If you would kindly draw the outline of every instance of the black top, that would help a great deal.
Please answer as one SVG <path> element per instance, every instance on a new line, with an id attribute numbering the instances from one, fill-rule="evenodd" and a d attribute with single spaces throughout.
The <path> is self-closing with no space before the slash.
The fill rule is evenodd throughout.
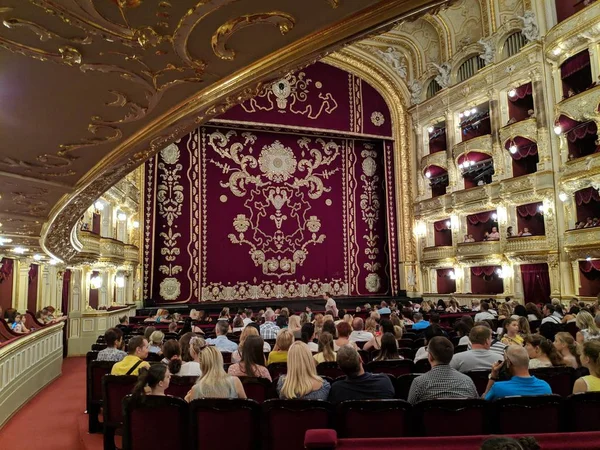
<path id="1" fill-rule="evenodd" d="M 329 397 L 329 401 L 333 403 L 338 403 L 348 400 L 388 399 L 393 399 L 395 394 L 395 390 L 389 377 L 384 374 L 364 373 L 363 375 L 352 377 L 346 377 L 346 379 L 338 381 L 332 384 Z"/>

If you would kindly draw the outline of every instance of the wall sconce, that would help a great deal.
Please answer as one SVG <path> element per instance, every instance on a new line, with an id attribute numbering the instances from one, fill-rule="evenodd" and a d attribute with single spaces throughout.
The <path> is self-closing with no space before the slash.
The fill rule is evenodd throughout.
<path id="1" fill-rule="evenodd" d="M 124 288 L 125 286 L 125 278 L 122 276 L 117 276 L 115 279 L 115 283 L 117 288 Z"/>
<path id="2" fill-rule="evenodd" d="M 431 177 L 431 173 L 430 171 L 426 171 L 425 173 L 425 177 L 428 179 L 432 178 Z"/>
<path id="3" fill-rule="evenodd" d="M 449 278 L 452 280 L 456 280 L 456 274 L 454 270 L 453 270 L 449 272 Z"/>
<path id="4" fill-rule="evenodd" d="M 427 228 L 425 222 L 421 221 L 417 221 L 414 228 L 414 232 L 417 237 L 421 237 L 425 236 L 427 232 Z"/>
<path id="5" fill-rule="evenodd" d="M 104 209 L 104 203 L 101 201 L 99 200 L 94 203 L 94 207 L 99 211 L 105 210 Z"/>
<path id="6" fill-rule="evenodd" d="M 132 224 L 133 228 L 137 229 L 138 227 L 139 229 L 140 225 L 139 221 L 135 220 L 137 221 L 133 221 Z"/>
<path id="7" fill-rule="evenodd" d="M 11 243 L 13 239 L 0 237 L 0 246 L 5 245 L 3 244 Z"/>
<path id="8" fill-rule="evenodd" d="M 518 148 L 514 142 L 513 140 L 512 143 L 510 147 L 509 148 L 509 152 L 512 154 L 516 154 L 518 150 Z"/>
<path id="9" fill-rule="evenodd" d="M 123 221 L 127 220 L 127 217 L 125 213 L 120 212 L 117 216 L 117 218 L 119 221 Z"/>
<path id="10" fill-rule="evenodd" d="M 103 280 L 102 279 L 100 276 L 95 276 L 90 279 L 90 281 L 92 289 L 99 289 L 101 288 L 103 284 Z"/>
<path id="11" fill-rule="evenodd" d="M 23 254 L 27 252 L 28 250 L 28 249 L 18 246 L 20 247 L 14 247 L 12 251 L 17 254 Z"/>
<path id="12" fill-rule="evenodd" d="M 35 254 L 34 256 L 33 254 L 33 258 L 35 261 L 39 261 L 43 259 L 43 256 L 39 254 Z"/>
<path id="13" fill-rule="evenodd" d="M 435 130 L 436 129 L 432 126 L 429 126 L 427 129 L 428 133 L 430 133 L 430 134 L 434 132 Z"/>
<path id="14" fill-rule="evenodd" d="M 497 221 L 498 219 L 498 215 L 497 213 L 493 213 L 491 217 L 493 219 L 491 220 Z"/>
<path id="15" fill-rule="evenodd" d="M 586 262 L 587 260 L 588 262 L 592 260 L 593 259 L 589 256 L 587 256 L 586 258 Z"/>
<path id="16" fill-rule="evenodd" d="M 569 197 L 568 196 L 565 192 L 561 192 L 560 191 L 559 196 L 560 201 L 565 202 L 567 201 Z"/>
<path id="17" fill-rule="evenodd" d="M 560 125 L 556 125 L 554 128 L 554 131 L 556 135 L 561 135 L 562 133 L 562 127 Z"/>
<path id="18" fill-rule="evenodd" d="M 510 98 L 514 98 L 517 94 L 517 90 L 514 88 L 513 88 L 508 91 L 508 95 Z"/>
<path id="19" fill-rule="evenodd" d="M 59 260 L 52 258 L 49 262 L 50 265 L 54 266 L 58 264 L 59 262 Z"/>
<path id="20" fill-rule="evenodd" d="M 451 220 L 447 220 L 445 223 L 445 224 L 448 229 L 452 229 L 452 225 Z"/>
<path id="21" fill-rule="evenodd" d="M 507 265 L 503 265 L 502 268 L 497 269 L 496 272 L 499 278 L 503 278 L 501 279 L 512 277 L 514 273 L 513 268 Z"/>

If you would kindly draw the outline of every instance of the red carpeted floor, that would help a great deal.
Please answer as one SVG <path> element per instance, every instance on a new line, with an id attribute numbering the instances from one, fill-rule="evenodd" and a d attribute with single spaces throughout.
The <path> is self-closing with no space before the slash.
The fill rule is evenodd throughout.
<path id="1" fill-rule="evenodd" d="M 87 417 L 84 413 L 86 396 L 86 365 L 84 357 L 68 358 L 63 361 L 62 375 L 46 387 L 18 411 L 0 431 L 0 448 L 21 448 L 47 450 L 77 450 L 85 448 L 102 448 L 102 435 L 96 435 L 92 446 L 89 442 L 82 442 L 88 440 L 86 436 L 82 436 L 79 425 L 82 420 L 87 428 Z"/>

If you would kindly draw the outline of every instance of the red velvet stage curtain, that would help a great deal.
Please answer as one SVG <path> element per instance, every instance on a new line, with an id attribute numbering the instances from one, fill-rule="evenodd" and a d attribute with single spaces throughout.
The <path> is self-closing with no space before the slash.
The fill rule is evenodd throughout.
<path id="1" fill-rule="evenodd" d="M 496 271 L 502 268 L 499 266 L 484 266 L 480 267 L 471 267 L 471 293 L 476 294 L 489 294 L 487 295 L 498 294 L 504 292 L 503 279 L 499 277 Z"/>
<path id="2" fill-rule="evenodd" d="M 38 281 L 39 273 L 39 266 L 35 264 L 32 264 L 29 271 L 28 280 L 28 293 L 27 310 L 35 314 L 37 310 Z"/>
<path id="3" fill-rule="evenodd" d="M 600 260 L 593 260 L 589 261 L 579 261 L 580 281 L 579 295 L 583 296 L 596 297 L 600 292 Z"/>
<path id="4" fill-rule="evenodd" d="M 89 293 L 89 304 L 92 308 L 97 309 L 99 304 L 99 290 L 95 289 L 90 286 Z M 99 272 L 95 271 L 93 271 L 91 275 L 90 279 L 94 277 L 99 275 Z"/>
<path id="5" fill-rule="evenodd" d="M 540 264 L 524 264 L 520 266 L 525 303 L 529 302 L 538 303 L 547 303 L 550 299 L 550 283 L 548 266 L 545 262 Z"/>
<path id="6" fill-rule="evenodd" d="M 523 232 L 524 228 L 528 228 L 530 233 L 535 236 L 541 235 L 545 235 L 545 224 L 543 216 L 539 211 L 539 207 L 542 206 L 542 202 L 532 203 L 533 204 L 522 205 L 517 207 L 517 223 L 519 232 Z"/>
<path id="7" fill-rule="evenodd" d="M 561 66 L 561 78 L 564 79 L 580 71 L 586 67 L 590 66 L 590 56 L 588 50 L 584 50 L 566 60 Z"/>
<path id="8" fill-rule="evenodd" d="M 585 222 L 588 217 L 594 218 L 595 217 L 600 217 L 600 194 L 595 188 L 591 187 L 575 192 L 575 196 L 577 216 L 577 220 Z"/>
<path id="9" fill-rule="evenodd" d="M 14 267 L 14 260 L 6 258 L 3 258 L 0 262 L 1 263 L 0 274 L 0 306 L 4 312 L 8 309 L 12 307 Z"/>
<path id="10" fill-rule="evenodd" d="M 452 234 L 451 229 L 448 228 L 447 223 L 449 219 L 434 222 L 434 234 L 435 246 L 452 246 Z"/>
<path id="11" fill-rule="evenodd" d="M 455 279 L 450 279 L 450 274 L 454 269 L 437 269 L 437 294 L 450 294 L 456 292 L 456 283 Z"/>

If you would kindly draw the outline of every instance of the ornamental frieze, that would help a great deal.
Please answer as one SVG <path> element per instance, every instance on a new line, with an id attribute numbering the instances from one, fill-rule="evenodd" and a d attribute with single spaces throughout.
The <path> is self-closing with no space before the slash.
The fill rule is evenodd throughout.
<path id="1" fill-rule="evenodd" d="M 421 169 L 424 170 L 427 166 L 435 165 L 448 170 L 448 164 L 447 155 L 445 151 L 439 151 L 441 152 L 432 153 L 424 156 L 421 160 Z"/>
<path id="2" fill-rule="evenodd" d="M 513 139 L 519 136 L 524 137 L 535 142 L 539 141 L 538 140 L 538 136 L 537 121 L 535 117 L 529 119 L 520 121 L 506 126 L 500 129 L 500 142 L 503 144 L 507 142 L 508 140 Z"/>
<path id="3" fill-rule="evenodd" d="M 453 157 L 456 159 L 461 155 L 468 152 L 476 151 L 489 154 L 491 157 L 493 152 L 492 145 L 492 135 L 484 135 L 456 144 L 453 149 Z"/>
<path id="4" fill-rule="evenodd" d="M 556 105 L 556 116 L 557 120 L 560 115 L 564 115 L 574 120 L 581 122 L 585 122 L 591 120 L 600 121 L 600 115 L 598 112 L 598 106 L 600 103 L 600 85 L 597 86 L 566 99 Z"/>

